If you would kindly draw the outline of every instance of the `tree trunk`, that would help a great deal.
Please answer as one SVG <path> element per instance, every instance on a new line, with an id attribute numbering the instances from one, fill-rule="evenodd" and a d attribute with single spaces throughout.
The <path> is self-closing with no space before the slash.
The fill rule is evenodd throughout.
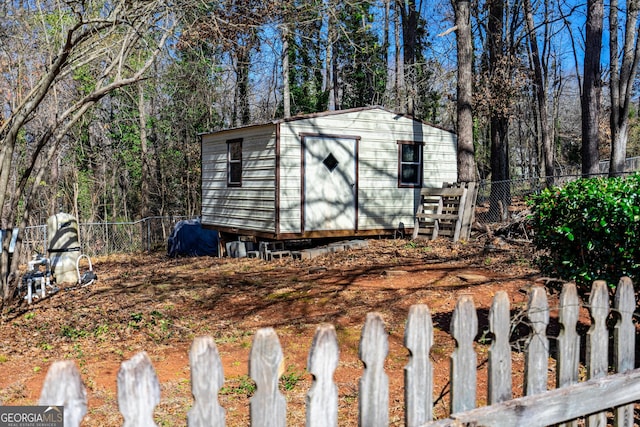
<path id="1" fill-rule="evenodd" d="M 539 131 L 540 133 L 539 138 L 542 149 L 545 177 L 548 186 L 553 185 L 554 167 L 554 149 L 549 124 L 547 104 L 548 105 L 547 87 L 543 70 L 543 66 L 537 42 L 537 36 L 533 19 L 533 13 L 531 0 L 525 0 L 524 3 L 527 31 L 530 48 L 530 60 L 533 70 L 535 91 L 538 111 Z"/>
<path id="2" fill-rule="evenodd" d="M 386 94 L 385 99 L 389 106 L 391 104 L 391 99 L 393 99 L 393 88 L 394 76 L 392 71 L 391 56 L 388 54 L 390 49 L 390 34 L 391 22 L 390 18 L 391 4 L 391 0 L 383 0 L 384 8 L 384 16 L 383 39 L 383 44 L 382 48 L 384 52 L 388 52 L 385 56 L 385 64 L 387 72 L 386 79 Z"/>
<path id="3" fill-rule="evenodd" d="M 508 132 L 509 119 L 506 113 L 509 105 L 491 105 L 490 112 L 491 174 L 491 200 L 489 214 L 490 220 L 506 220 L 508 216 L 508 209 L 511 199 L 509 178 L 510 180 L 509 161 Z M 504 66 L 501 62 L 504 57 L 504 33 L 505 5 L 503 0 L 492 0 L 489 5 L 489 18 L 487 26 L 487 40 L 489 47 L 489 74 L 494 77 L 499 71 L 499 67 Z M 503 88 L 493 86 L 492 90 L 498 92 Z M 496 100 L 496 94 L 492 94 Z"/>
<path id="4" fill-rule="evenodd" d="M 457 78 L 457 124 L 458 144 L 457 148 L 458 182 L 464 182 L 476 181 L 476 170 L 473 140 L 472 85 L 472 40 L 470 22 L 470 0 L 457 0 L 454 4 L 456 27 L 458 73 Z"/>
<path id="5" fill-rule="evenodd" d="M 587 0 L 587 12 L 583 86 L 582 107 L 582 175 L 586 177 L 597 174 L 599 170 L 598 166 L 599 158 L 598 148 L 599 140 L 598 129 L 599 131 L 600 103 L 602 85 L 600 64 L 604 9 L 603 0 Z"/>
<path id="6" fill-rule="evenodd" d="M 290 75 L 289 62 L 289 32 L 288 23 L 284 21 L 282 28 L 282 62 L 283 96 L 283 115 L 285 119 L 291 116 L 291 99 L 289 75 Z"/>
<path id="7" fill-rule="evenodd" d="M 149 164 L 150 158 L 148 146 L 147 129 L 147 117 L 144 94 L 144 84 L 140 83 L 138 86 L 138 107 L 140 134 L 141 160 L 141 213 L 140 211 L 141 218 L 145 218 L 149 217 L 151 213 L 150 204 L 150 190 L 149 186 L 151 178 L 150 168 Z"/>
<path id="8" fill-rule="evenodd" d="M 58 155 L 49 162 L 49 169 L 48 184 L 50 188 L 58 188 L 58 185 L 60 177 L 60 160 Z M 53 215 L 58 212 L 59 206 L 59 199 L 56 193 L 49 196 L 49 201 L 47 211 L 47 216 Z M 77 178 L 74 183 L 77 185 Z M 74 199 L 76 198 L 74 193 Z"/>
<path id="9" fill-rule="evenodd" d="M 250 120 L 249 101 L 249 78 L 250 56 L 249 52 L 250 48 L 247 46 L 239 46 L 236 56 L 236 84 L 234 108 L 234 122 L 236 126 L 240 126 L 248 124 Z"/>
<path id="10" fill-rule="evenodd" d="M 336 92 L 337 88 L 335 72 L 335 61 L 333 53 L 334 43 L 336 38 L 335 33 L 335 29 L 333 25 L 333 21 L 332 14 L 329 14 L 326 19 L 328 28 L 327 35 L 327 39 L 325 59 L 325 81 L 326 85 L 324 89 L 328 94 L 328 105 L 327 107 L 329 111 L 333 111 L 337 109 L 337 94 Z"/>
<path id="11" fill-rule="evenodd" d="M 405 82 L 407 91 L 406 94 L 406 112 L 412 116 L 415 112 L 416 69 L 415 65 L 416 59 L 416 52 L 418 25 L 418 14 L 414 0 L 410 0 L 399 3 L 402 19 L 402 27 L 403 43 Z"/>
<path id="12" fill-rule="evenodd" d="M 398 2 L 394 2 L 394 30 L 395 52 L 395 75 L 396 77 L 395 82 L 396 104 L 401 112 L 406 102 L 405 93 L 406 95 L 406 87 L 404 77 L 404 68 L 402 58 L 402 52 L 400 38 L 400 23 L 398 11 L 399 7 Z"/>
<path id="13" fill-rule="evenodd" d="M 10 264 L 11 262 L 9 252 L 9 247 L 12 236 L 13 230 L 8 228 L 4 229 L 0 229 L 1 233 L 0 245 L 2 245 L 2 250 L 0 253 L 0 282 L 2 285 L 0 290 L 1 292 L 2 300 L 0 303 L 0 310 L 4 307 L 4 302 L 7 301 L 9 293 L 10 271 Z"/>
<path id="14" fill-rule="evenodd" d="M 611 0 L 609 16 L 610 38 L 609 46 L 610 52 L 610 99 L 611 103 L 610 116 L 611 150 L 609 169 L 609 176 L 616 176 L 625 172 L 626 149 L 628 137 L 630 100 L 633 92 L 632 87 L 637 70 L 638 62 L 640 55 L 640 44 L 638 44 L 638 32 L 640 28 L 636 29 L 638 13 L 640 6 L 640 0 L 628 0 L 627 5 L 627 16 L 625 26 L 625 36 L 622 57 L 622 65 L 618 64 L 619 52 L 619 47 L 617 30 L 618 26 L 618 0 Z"/>
<path id="15" fill-rule="evenodd" d="M 490 133 L 491 145 L 491 188 L 489 214 L 488 214 L 490 221 L 508 221 L 509 213 L 508 209 L 511 203 L 510 182 L 508 136 L 507 138 L 508 126 L 508 118 L 494 115 L 491 119 L 491 129 Z"/>
<path id="16" fill-rule="evenodd" d="M 609 66 L 610 76 L 610 101 L 611 105 L 609 114 L 611 138 L 611 147 L 609 167 L 609 176 L 615 176 L 620 172 L 624 172 L 624 162 L 626 155 L 626 143 L 624 147 L 620 145 L 619 137 L 620 103 L 620 73 L 618 61 L 618 52 L 619 48 L 618 41 L 618 0 L 610 0 L 609 17 L 609 38 L 610 62 Z"/>

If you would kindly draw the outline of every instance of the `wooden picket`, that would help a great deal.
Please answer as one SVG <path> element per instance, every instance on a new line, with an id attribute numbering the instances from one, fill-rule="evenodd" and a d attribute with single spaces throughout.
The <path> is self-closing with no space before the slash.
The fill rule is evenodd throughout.
<path id="1" fill-rule="evenodd" d="M 587 381 L 579 382 L 580 336 L 575 332 L 581 305 L 574 284 L 566 284 L 560 296 L 558 319 L 561 329 L 556 338 L 546 336 L 551 315 L 544 287 L 534 286 L 530 289 L 526 316 L 530 329 L 526 350 L 524 396 L 512 400 L 512 387 L 509 298 L 505 292 L 496 293 L 489 315 L 489 329 L 492 339 L 488 362 L 488 406 L 477 408 L 477 356 L 473 346 L 478 333 L 478 318 L 471 294 L 459 298 L 451 320 L 451 332 L 457 346 L 451 357 L 451 413 L 447 419 L 433 421 L 433 368 L 429 356 L 433 342 L 433 325 L 429 308 L 421 303 L 410 308 L 406 325 L 404 343 L 410 354 L 405 370 L 405 425 L 410 426 L 459 426 L 464 425 L 517 426 L 576 425 L 575 418 L 586 417 L 586 425 L 606 425 L 611 409 L 615 426 L 634 426 L 634 403 L 640 401 L 640 369 L 635 369 L 635 326 L 632 318 L 636 305 L 632 281 L 624 277 L 618 284 L 612 311 L 606 282 L 594 281 L 588 305 L 592 322 L 585 340 Z M 283 354 L 275 329 L 266 328 L 257 330 L 250 353 L 249 373 L 257 388 L 250 402 L 251 426 L 286 426 L 286 400 L 279 390 L 278 382 L 282 372 Z M 384 365 L 388 352 L 388 337 L 381 315 L 369 313 L 362 331 L 359 354 L 364 366 L 359 389 L 359 426 L 387 426 L 389 422 L 389 387 Z M 322 324 L 318 328 L 309 353 L 308 370 L 314 377 L 307 395 L 307 426 L 338 426 L 338 390 L 333 377 L 339 362 L 338 340 L 333 325 Z M 192 391 L 194 402 L 186 417 L 189 426 L 225 426 L 225 409 L 219 405 L 218 394 L 224 382 L 221 360 L 212 337 L 198 337 L 193 342 L 190 353 Z M 153 413 L 160 400 L 160 385 L 149 357 L 142 352 L 122 364 L 117 376 L 119 408 L 126 426 L 154 426 Z M 78 427 L 87 411 L 87 395 L 79 373 L 72 361 L 55 362 L 48 371 L 39 401 L 40 405 L 65 405 L 65 426 Z M 610 315 L 616 320 L 613 329 L 614 374 L 609 372 L 609 333 L 607 321 Z M 556 388 L 548 390 L 548 362 L 550 357 L 556 357 Z M 551 355 L 549 348 L 550 339 L 557 341 L 557 350 Z"/>
<path id="2" fill-rule="evenodd" d="M 384 370 L 384 361 L 388 353 L 388 341 L 382 318 L 376 313 L 368 313 L 362 333 L 359 352 L 361 361 L 366 365 L 360 381 L 359 398 L 359 425 L 363 426 L 380 427 L 387 426 L 389 417 L 388 410 L 389 403 L 388 396 L 388 378 Z"/>
<path id="3" fill-rule="evenodd" d="M 512 399 L 511 354 L 511 347 L 509 339 L 510 331 L 510 310 L 509 299 L 507 293 L 503 291 L 498 291 L 495 296 L 490 310 L 489 319 L 490 331 L 494 337 L 489 352 L 488 403 L 493 404 Z"/>
<path id="4" fill-rule="evenodd" d="M 307 395 L 307 413 L 306 423 L 307 427 L 338 427 L 338 389 L 333 380 L 334 372 L 338 366 L 339 358 L 339 352 L 337 336 L 333 325 L 324 324 L 319 326 L 314 337 L 308 360 L 308 369 L 314 379 L 311 387 Z"/>
<path id="5" fill-rule="evenodd" d="M 192 344 L 190 352 L 190 358 L 192 393 L 194 397 L 194 404 L 187 416 L 187 424 L 192 427 L 223 427 L 225 423 L 225 412 L 218 402 L 218 393 L 224 382 L 222 363 L 217 348 L 212 337 L 197 337 Z"/>
<path id="6" fill-rule="evenodd" d="M 580 342 L 580 337 L 576 329 L 578 323 L 580 303 L 575 284 L 567 284 L 563 288 L 560 298 L 559 323 L 564 326 L 557 337 L 558 347 L 556 367 L 556 388 L 560 388 L 572 385 L 578 382 L 579 378 Z M 570 421 L 561 425 L 561 427 L 573 427 L 577 426 L 577 421 Z"/>
<path id="7" fill-rule="evenodd" d="M 256 385 L 256 390 L 250 401 L 250 414 L 253 427 L 281 427 L 286 425 L 286 400 L 279 390 L 278 383 L 281 373 L 281 367 L 283 360 L 283 353 L 275 330 L 271 328 L 264 328 L 257 331 L 251 348 L 249 364 L 249 373 Z"/>
<path id="8" fill-rule="evenodd" d="M 406 404 L 405 419 L 406 425 L 414 426 L 423 424 L 433 419 L 433 366 L 429 356 L 433 341 L 433 325 L 429 308 L 423 304 L 417 304 L 410 308 L 405 334 L 404 342 L 412 357 L 405 368 L 405 400 Z"/>

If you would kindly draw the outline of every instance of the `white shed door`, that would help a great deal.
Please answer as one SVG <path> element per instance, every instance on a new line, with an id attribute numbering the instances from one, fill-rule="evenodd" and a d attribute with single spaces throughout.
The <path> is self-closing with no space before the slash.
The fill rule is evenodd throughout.
<path id="1" fill-rule="evenodd" d="M 353 230 L 356 226 L 356 139 L 315 136 L 306 136 L 304 148 L 304 225 L 305 231 L 334 230 Z"/>

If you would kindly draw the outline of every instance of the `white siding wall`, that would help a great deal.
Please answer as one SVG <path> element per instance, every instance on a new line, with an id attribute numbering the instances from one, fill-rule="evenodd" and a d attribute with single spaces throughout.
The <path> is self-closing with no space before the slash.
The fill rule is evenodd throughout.
<path id="1" fill-rule="evenodd" d="M 281 123 L 281 134 L 280 233 L 300 232 L 301 160 L 300 133 L 308 133 L 360 137 L 359 150 L 359 168 L 358 172 L 359 186 L 358 226 L 360 230 L 387 228 L 396 228 L 401 222 L 412 228 L 420 189 L 398 188 L 398 140 L 415 141 L 424 141 L 424 186 L 441 186 L 443 182 L 453 182 L 457 181 L 456 162 L 456 136 L 450 133 L 382 110 L 373 109 L 339 114 L 332 114 L 313 118 Z"/>
<path id="2" fill-rule="evenodd" d="M 280 163 L 280 233 L 301 233 L 301 187 L 302 183 L 301 166 L 301 148 L 300 141 L 297 135 L 293 136 L 286 127 L 287 123 L 283 123 L 281 128 Z"/>
<path id="3" fill-rule="evenodd" d="M 207 225 L 275 233 L 275 180 L 276 176 L 275 165 L 275 125 L 265 125 L 202 136 L 202 222 Z M 227 139 L 242 138 L 242 187 L 227 187 Z"/>

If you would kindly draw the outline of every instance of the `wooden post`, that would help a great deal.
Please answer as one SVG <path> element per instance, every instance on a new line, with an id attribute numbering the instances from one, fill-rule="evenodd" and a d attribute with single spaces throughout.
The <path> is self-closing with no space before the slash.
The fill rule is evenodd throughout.
<path id="1" fill-rule="evenodd" d="M 439 220 L 440 222 L 439 218 L 434 219 L 434 220 L 432 236 L 432 240 L 433 240 L 437 239 L 439 232 L 440 225 Z M 437 216 L 441 215 L 443 211 L 443 201 L 441 196 L 438 201 L 438 205 L 435 214 Z"/>
<path id="2" fill-rule="evenodd" d="M 471 233 L 472 226 L 475 219 L 475 214 L 476 202 L 478 190 L 478 186 L 476 182 L 467 182 L 466 185 L 467 190 L 466 197 L 466 201 L 464 207 L 464 211 L 462 219 L 462 226 L 460 235 L 460 239 L 469 240 Z M 465 183 L 461 183 L 461 185 L 465 185 Z"/>
<path id="3" fill-rule="evenodd" d="M 467 195 L 468 191 L 464 184 L 461 188 L 462 190 L 462 194 L 459 199 L 458 210 L 458 218 L 455 222 L 454 226 L 454 230 L 453 241 L 456 242 L 460 240 L 460 235 L 462 227 L 463 220 L 466 207 Z"/>

